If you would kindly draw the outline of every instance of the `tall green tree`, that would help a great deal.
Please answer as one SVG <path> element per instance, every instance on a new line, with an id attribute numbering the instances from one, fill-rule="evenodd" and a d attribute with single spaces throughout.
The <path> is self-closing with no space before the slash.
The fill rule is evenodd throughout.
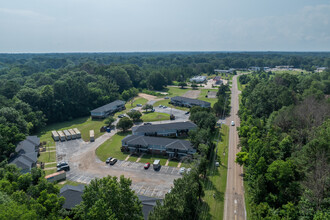
<path id="1" fill-rule="evenodd" d="M 101 179 L 96 179 L 92 180 L 90 184 L 86 186 L 82 198 L 83 200 L 81 204 L 76 207 L 74 211 L 76 219 L 114 219 L 122 220 L 139 219 L 143 220 L 142 206 L 138 198 L 130 188 L 131 184 L 131 180 L 127 179 L 122 176 L 120 178 L 107 176 Z"/>

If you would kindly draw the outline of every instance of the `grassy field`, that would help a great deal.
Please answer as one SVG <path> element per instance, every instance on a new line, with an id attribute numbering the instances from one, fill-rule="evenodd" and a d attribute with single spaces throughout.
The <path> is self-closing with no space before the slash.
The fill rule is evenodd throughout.
<path id="1" fill-rule="evenodd" d="M 84 141 L 89 141 L 89 130 L 94 130 L 95 138 L 97 138 L 103 134 L 100 131 L 101 126 L 105 125 L 103 120 L 92 120 L 91 117 L 84 117 L 76 119 L 70 121 L 62 122 L 48 125 L 40 131 L 37 135 L 40 139 L 41 142 L 46 141 L 48 146 L 55 146 L 55 143 L 51 135 L 51 131 L 54 130 L 64 130 L 72 128 L 78 128 L 81 133 L 82 137 Z"/>
<path id="2" fill-rule="evenodd" d="M 208 206 L 205 206 L 203 210 L 204 212 L 208 212 L 210 219 L 223 219 L 224 203 L 224 199 L 226 188 L 227 168 L 228 154 L 227 156 L 228 150 L 228 143 L 229 129 L 227 125 L 223 125 L 221 132 L 222 136 L 221 141 L 218 145 L 218 150 L 217 157 L 221 164 L 219 168 L 215 168 L 214 172 L 209 172 L 207 180 L 205 182 L 205 193 L 204 200 Z M 223 154 L 225 151 L 225 155 Z"/>
<path id="3" fill-rule="evenodd" d="M 57 170 L 57 169 L 55 166 L 54 169 L 46 170 L 44 170 L 46 176 L 56 172 Z"/>
<path id="4" fill-rule="evenodd" d="M 247 188 L 248 190 L 248 185 L 246 181 L 244 181 L 244 190 L 245 188 L 244 198 L 246 211 L 247 219 L 250 219 L 251 217 L 252 210 L 251 209 L 251 204 L 249 194 Z"/>
<path id="5" fill-rule="evenodd" d="M 66 185 L 68 185 L 77 186 L 83 184 L 81 185 L 85 185 L 85 184 L 73 181 L 66 180 L 64 184 L 61 184 L 61 182 L 56 184 L 57 187 L 58 185 L 59 189 L 60 189 Z"/>
<path id="6" fill-rule="evenodd" d="M 180 96 L 184 94 L 190 90 L 192 89 L 187 87 L 183 89 L 182 89 L 178 87 L 167 87 L 166 89 L 169 94 L 169 97 Z"/>
<path id="7" fill-rule="evenodd" d="M 213 107 L 213 105 L 217 102 L 217 98 L 209 98 L 205 97 L 208 93 L 208 91 L 219 91 L 216 89 L 202 89 L 198 99 L 204 101 L 210 102 L 211 103 L 211 107 Z"/>
<path id="8" fill-rule="evenodd" d="M 147 99 L 139 97 L 135 97 L 133 101 L 134 102 L 128 102 L 125 104 L 126 110 L 124 110 L 125 112 L 131 109 L 136 107 L 137 104 L 141 104 L 143 105 L 147 103 L 148 101 Z M 123 113 L 123 111 L 118 114 L 118 115 Z"/>
<path id="9" fill-rule="evenodd" d="M 120 160 L 124 160 L 128 155 L 127 153 L 122 153 L 121 150 L 122 143 L 121 142 L 123 138 L 132 133 L 130 132 L 119 132 L 116 134 L 108 140 L 106 141 L 96 149 L 96 154 L 100 160 L 105 161 L 109 156 L 114 157 Z"/>
<path id="10" fill-rule="evenodd" d="M 154 112 L 147 112 L 149 113 L 144 113 L 141 118 L 144 122 L 163 121 L 161 120 L 170 120 L 170 115 L 166 113 Z"/>
<path id="11" fill-rule="evenodd" d="M 42 162 L 46 163 L 51 162 L 56 162 L 56 152 L 41 152 L 39 157 L 38 158 L 38 162 Z"/>

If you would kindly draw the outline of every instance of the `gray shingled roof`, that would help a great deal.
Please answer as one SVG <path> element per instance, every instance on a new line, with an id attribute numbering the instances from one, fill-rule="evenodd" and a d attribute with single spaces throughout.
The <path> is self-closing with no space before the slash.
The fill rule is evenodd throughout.
<path id="1" fill-rule="evenodd" d="M 170 130 L 174 130 L 172 129 L 179 130 L 192 129 L 197 127 L 197 125 L 192 122 L 188 121 L 186 122 L 180 122 L 161 124 L 147 125 L 137 126 L 132 128 L 132 131 L 135 132 L 151 133 L 152 132 L 160 132 Z"/>
<path id="2" fill-rule="evenodd" d="M 70 185 L 66 185 L 60 189 L 60 196 L 62 196 L 66 199 L 64 205 L 63 203 L 63 208 L 67 209 L 71 209 L 75 206 L 81 203 L 82 199 L 83 189 L 84 191 L 85 186 L 83 185 L 74 186 Z"/>
<path id="3" fill-rule="evenodd" d="M 153 210 L 154 206 L 156 206 L 156 202 L 159 201 L 160 201 L 161 203 L 162 199 L 155 198 L 143 196 L 144 195 L 138 195 L 139 201 L 140 199 L 142 206 L 143 204 L 142 210 L 144 217 L 145 220 L 147 220 L 150 212 Z"/>
<path id="4" fill-rule="evenodd" d="M 210 103 L 208 102 L 196 99 L 193 99 L 180 96 L 174 96 L 176 97 L 172 97 L 171 100 L 172 100 L 178 101 L 183 102 L 181 101 L 189 103 L 196 105 L 210 105 Z"/>
<path id="5" fill-rule="evenodd" d="M 90 112 L 106 112 L 110 110 L 114 107 L 116 107 L 120 105 L 124 105 L 126 103 L 125 101 L 117 100 L 115 101 L 110 103 L 95 109 Z"/>
<path id="6" fill-rule="evenodd" d="M 150 145 L 157 145 L 164 146 L 167 148 L 182 150 L 186 150 L 193 149 L 191 143 L 188 141 L 179 139 L 175 139 L 156 137 L 147 136 L 133 135 L 127 135 L 122 141 L 122 142 L 133 145 L 139 145 L 147 147 Z"/>

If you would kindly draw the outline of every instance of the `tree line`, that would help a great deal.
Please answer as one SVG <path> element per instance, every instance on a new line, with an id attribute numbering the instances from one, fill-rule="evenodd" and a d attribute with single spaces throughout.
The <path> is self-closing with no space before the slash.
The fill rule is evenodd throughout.
<path id="1" fill-rule="evenodd" d="M 245 180 L 248 186 L 249 202 L 252 208 L 251 219 L 330 219 L 330 213 L 330 123 L 329 119 L 330 113 L 330 103 L 329 98 L 330 90 L 330 74 L 329 70 L 325 72 L 294 75 L 293 74 L 256 73 L 240 77 L 240 82 L 247 85 L 243 92 L 239 113 L 241 124 L 239 131 L 241 150 L 237 155 L 236 161 L 244 166 Z"/>

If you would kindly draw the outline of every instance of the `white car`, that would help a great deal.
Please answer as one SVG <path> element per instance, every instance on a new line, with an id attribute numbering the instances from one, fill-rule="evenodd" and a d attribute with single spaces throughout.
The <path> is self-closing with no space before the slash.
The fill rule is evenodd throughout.
<path id="1" fill-rule="evenodd" d="M 231 121 L 231 126 L 235 126 L 235 122 L 233 121 Z"/>
<path id="2" fill-rule="evenodd" d="M 182 174 L 184 173 L 186 169 L 184 168 L 186 167 L 181 167 L 179 173 Z"/>

